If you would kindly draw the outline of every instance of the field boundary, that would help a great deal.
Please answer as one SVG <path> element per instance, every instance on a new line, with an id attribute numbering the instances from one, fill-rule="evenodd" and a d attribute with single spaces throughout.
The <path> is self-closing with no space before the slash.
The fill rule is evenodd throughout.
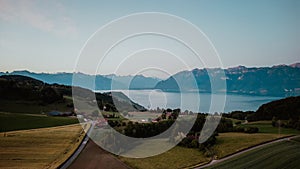
<path id="1" fill-rule="evenodd" d="M 70 124 L 57 126 L 51 127 L 42 127 L 38 128 L 26 129 L 17 130 L 7 131 L 0 132 L 0 134 L 4 134 L 4 133 L 8 134 L 11 133 L 26 132 L 38 130 L 43 129 L 54 129 L 63 128 L 71 126 L 81 125 L 80 123 L 76 123 L 74 124 Z"/>
<path id="2" fill-rule="evenodd" d="M 218 160 L 220 160 L 228 157 L 241 152 L 255 147 L 264 145 L 265 144 L 276 141 L 282 139 L 284 139 L 296 136 L 297 135 L 288 135 L 274 139 L 262 142 L 258 144 L 250 146 L 246 148 L 239 150 L 236 152 L 226 155 L 223 157 Z"/>
<path id="3" fill-rule="evenodd" d="M 286 136 L 278 138 L 268 141 L 263 142 L 259 144 L 254 145 L 247 148 L 243 149 L 231 154 L 227 155 L 220 159 L 216 160 L 215 160 L 212 158 L 210 162 L 204 165 L 200 166 L 195 166 L 191 168 L 197 169 L 200 169 L 211 166 L 218 163 L 225 161 L 229 159 L 237 156 L 252 150 L 263 147 L 264 146 L 278 142 L 285 141 L 287 139 L 289 139 L 295 137 L 299 137 L 299 135 L 289 135 L 287 136 Z"/>

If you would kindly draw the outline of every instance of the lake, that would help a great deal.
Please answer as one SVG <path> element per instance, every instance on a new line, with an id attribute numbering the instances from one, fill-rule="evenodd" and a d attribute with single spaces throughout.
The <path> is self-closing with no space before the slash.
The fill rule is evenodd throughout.
<path id="1" fill-rule="evenodd" d="M 115 90 L 122 92 L 135 102 L 143 106 L 148 109 L 165 108 L 170 108 L 174 109 L 177 108 L 181 108 L 182 111 L 187 110 L 195 112 L 215 112 L 211 110 L 215 107 L 224 107 L 224 112 L 229 112 L 237 110 L 246 111 L 254 111 L 258 109 L 262 104 L 267 103 L 271 101 L 281 99 L 281 97 L 261 96 L 240 95 L 232 94 L 226 94 L 228 95 L 220 94 L 198 93 L 182 93 L 164 92 L 157 90 Z M 99 90 L 101 91 L 96 91 L 103 93 L 108 91 Z M 212 101 L 211 98 L 215 98 Z"/>

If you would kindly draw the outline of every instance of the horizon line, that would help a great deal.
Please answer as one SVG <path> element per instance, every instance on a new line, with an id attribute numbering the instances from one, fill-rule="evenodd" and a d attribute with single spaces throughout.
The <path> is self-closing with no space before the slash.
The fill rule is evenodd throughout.
<path id="1" fill-rule="evenodd" d="M 131 76 L 142 76 L 146 77 L 157 78 L 161 79 L 161 77 L 151 76 L 149 76 L 141 74 L 134 75 L 130 74 L 123 75 L 111 73 L 107 74 L 92 74 L 84 72 L 79 72 L 63 71 L 49 72 L 39 71 L 35 71 L 28 69 L 15 69 L 10 71 L 6 70 L 6 71 L 1 70 L 0 73 L 6 73 L 21 72 L 25 72 L 40 74 L 55 74 L 68 73 L 72 74 L 75 73 L 79 73 L 93 76 L 95 75 L 108 76 L 113 75 L 122 77 Z M 262 66 L 245 66 L 241 64 L 236 66 L 229 66 L 225 68 L 216 67 L 206 68 L 205 67 L 201 68 L 194 68 L 190 70 L 181 70 L 173 74 L 174 75 L 180 72 L 187 71 L 191 71 L 197 69 L 201 70 L 202 69 L 223 69 L 223 70 L 235 68 L 241 67 L 250 68 L 269 68 L 281 66 L 292 66 L 298 64 L 300 65 L 300 61 L 298 62 L 296 62 L 288 64 L 284 63 L 285 64 L 278 64 Z"/>

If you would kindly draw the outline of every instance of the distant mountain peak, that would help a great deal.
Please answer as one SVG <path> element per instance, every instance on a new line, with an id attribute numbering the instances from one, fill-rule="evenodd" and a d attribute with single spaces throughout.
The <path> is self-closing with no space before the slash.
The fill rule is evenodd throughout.
<path id="1" fill-rule="evenodd" d="M 247 67 L 242 65 L 237 65 L 239 66 L 227 68 L 230 70 L 242 70 L 247 69 Z"/>
<path id="2" fill-rule="evenodd" d="M 295 68 L 300 68 L 300 62 L 299 62 L 297 63 L 295 63 L 288 66 Z"/>
<path id="3" fill-rule="evenodd" d="M 13 73 L 11 74 L 20 73 L 33 73 L 27 70 L 16 70 L 10 73 Z"/>
<path id="4" fill-rule="evenodd" d="M 276 65 L 272 66 L 272 68 L 276 68 L 285 67 L 290 67 L 288 65 L 284 64 L 278 64 L 280 65 Z"/>

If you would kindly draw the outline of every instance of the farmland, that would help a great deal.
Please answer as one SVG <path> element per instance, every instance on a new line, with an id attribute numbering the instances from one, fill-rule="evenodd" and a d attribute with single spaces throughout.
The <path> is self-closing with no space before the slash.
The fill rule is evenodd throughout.
<path id="1" fill-rule="evenodd" d="M 26 114 L 10 113 L 0 112 L 0 132 L 18 130 L 31 129 L 36 128 L 51 127 L 65 125 L 71 124 L 78 123 L 78 122 L 77 118 L 63 117 L 50 117 L 43 115 Z"/>
<path id="2" fill-rule="evenodd" d="M 57 127 L 47 128 L 4 132 L 0 133 L 0 168 L 56 168 L 68 158 L 76 149 L 81 142 L 85 134 L 82 128 L 78 123 L 74 125 L 63 126 Z"/>
<path id="3" fill-rule="evenodd" d="M 242 126 L 247 126 L 258 127 L 259 129 L 259 133 L 268 133 L 281 135 L 292 134 L 300 134 L 300 131 L 291 128 L 275 127 L 274 127 L 270 124 L 273 122 L 269 121 L 257 121 L 255 122 L 251 122 L 247 124 L 243 124 Z"/>
<path id="4" fill-rule="evenodd" d="M 73 103 L 71 102 L 73 101 L 68 98 L 65 98 L 64 102 L 58 102 L 50 104 L 44 105 L 39 104 L 38 101 L 34 101 L 18 100 L 12 100 L 14 101 L 8 100 L 1 100 L 0 103 L 0 111 L 10 112 L 15 113 L 20 113 L 39 114 L 44 114 L 49 112 L 53 110 L 58 110 L 67 112 L 72 110 L 71 108 L 66 105 Z"/>
<path id="5" fill-rule="evenodd" d="M 283 135 L 273 134 L 268 134 L 258 133 L 254 134 L 238 133 L 220 133 L 217 137 L 217 143 L 214 148 L 217 158 L 222 158 L 229 155 L 250 147 L 269 141 L 282 137 L 283 137 Z"/>
<path id="6" fill-rule="evenodd" d="M 143 169 L 145 168 L 150 169 L 166 169 L 183 168 L 192 166 L 200 163 L 204 163 L 209 162 L 210 159 L 204 156 L 202 152 L 196 149 L 190 149 L 178 146 L 177 146 L 162 154 L 156 156 L 145 158 L 138 159 L 132 158 L 128 158 L 120 157 L 121 161 L 122 161 L 130 166 L 134 168 Z"/>
<path id="7" fill-rule="evenodd" d="M 259 121 L 246 124 L 243 124 L 243 126 L 250 126 L 259 128 L 259 132 L 251 134 L 245 133 L 232 132 L 220 133 L 216 136 L 217 140 L 216 145 L 212 149 L 215 158 L 220 159 L 240 151 L 256 145 L 280 138 L 291 135 L 294 135 L 300 132 L 294 129 L 281 128 L 279 129 L 272 126 L 270 121 Z M 198 166 L 205 163 L 210 162 L 211 158 L 205 156 L 203 152 L 199 151 L 198 149 L 194 149 L 177 146 L 165 153 L 155 156 L 142 159 L 135 159 L 120 157 L 121 160 L 130 166 L 134 168 L 181 168 L 193 166 Z M 143 150 L 148 151 L 152 149 L 146 146 Z M 170 163 L 166 161 L 173 161 Z M 280 132 L 278 134 L 278 129 Z M 141 147 L 144 145 L 140 145 Z"/>
<path id="8" fill-rule="evenodd" d="M 147 168 L 167 168 L 165 169 L 171 168 L 182 168 L 194 166 L 207 163 L 210 161 L 210 158 L 205 156 L 204 153 L 196 149 L 187 148 L 179 146 L 177 146 L 162 154 L 155 156 L 141 159 L 137 159 L 120 157 L 120 159 L 131 167 L 140 169 Z M 259 133 L 255 134 L 237 133 L 220 133 L 217 137 L 217 143 L 213 149 L 217 158 L 222 158 L 229 155 L 237 152 L 244 149 L 264 142 L 276 139 L 283 136 L 275 134 L 263 134 Z M 148 149 L 144 149 L 145 151 L 149 151 Z M 170 163 L 167 161 L 173 161 Z"/>
<path id="9" fill-rule="evenodd" d="M 267 146 L 256 149 L 231 159 L 212 166 L 211 168 L 221 168 L 219 169 L 226 168 L 264 168 L 268 169 L 277 168 L 295 168 L 299 167 L 300 163 L 298 159 L 300 155 L 300 146 L 299 137 L 298 139 L 290 140 L 272 144 Z"/>

